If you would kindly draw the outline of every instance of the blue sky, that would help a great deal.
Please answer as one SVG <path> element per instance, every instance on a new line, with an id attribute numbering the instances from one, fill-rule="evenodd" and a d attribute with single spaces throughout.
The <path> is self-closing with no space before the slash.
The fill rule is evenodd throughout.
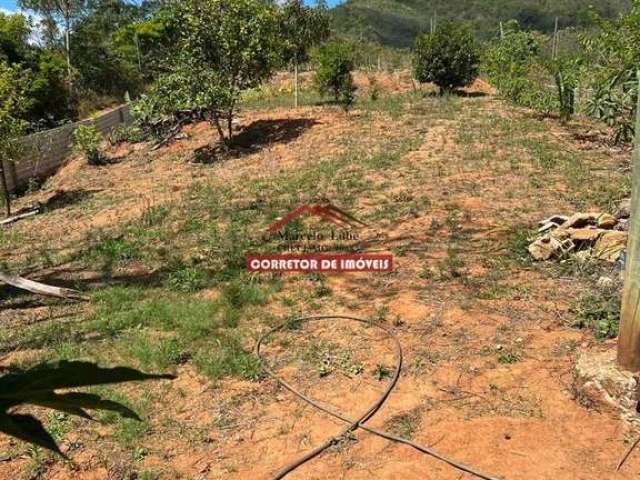
<path id="1" fill-rule="evenodd" d="M 15 10 L 16 8 L 16 2 L 13 0 L 0 0 L 0 9 L 11 10 Z"/>
<path id="2" fill-rule="evenodd" d="M 0 0 L 0 10 L 4 10 L 13 11 L 17 10 L 16 0 Z M 327 2 L 330 6 L 334 6 L 336 4 L 341 2 L 341 0 L 328 0 L 328 2 Z"/>

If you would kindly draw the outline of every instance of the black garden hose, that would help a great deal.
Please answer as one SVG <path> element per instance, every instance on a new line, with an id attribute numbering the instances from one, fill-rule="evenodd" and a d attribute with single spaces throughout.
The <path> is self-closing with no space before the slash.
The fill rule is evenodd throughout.
<path id="1" fill-rule="evenodd" d="M 391 441 L 404 444 L 444 462 L 457 469 L 485 480 L 502 480 L 497 477 L 477 470 L 447 457 L 430 448 L 381 430 L 366 426 L 366 422 L 380 409 L 397 384 L 402 369 L 402 350 L 401 345 L 396 335 L 385 327 L 370 321 L 352 317 L 342 316 L 311 316 L 288 321 L 273 328 L 261 336 L 256 345 L 255 353 L 259 360 L 264 371 L 290 392 L 313 407 L 327 414 L 348 424 L 339 435 L 330 439 L 323 444 L 283 468 L 273 476 L 273 480 L 279 480 L 320 454 L 335 443 L 338 439 L 355 430 L 360 429 Z M 296 326 L 314 321 L 345 321 L 358 322 L 382 330 L 395 343 L 396 355 L 396 364 L 394 372 L 388 385 L 384 392 L 374 404 L 358 420 L 353 420 L 320 404 L 311 398 L 302 393 L 277 375 L 269 366 L 261 354 L 261 347 L 265 340 L 273 334 L 291 326 Z"/>

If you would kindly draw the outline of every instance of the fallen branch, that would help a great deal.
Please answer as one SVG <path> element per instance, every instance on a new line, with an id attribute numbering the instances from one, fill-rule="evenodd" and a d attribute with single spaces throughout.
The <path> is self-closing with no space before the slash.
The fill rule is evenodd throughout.
<path id="1" fill-rule="evenodd" d="M 170 142 L 175 138 L 176 138 L 181 131 L 183 127 L 186 123 L 181 120 L 173 127 L 169 131 L 167 135 L 154 145 L 151 149 L 151 151 L 155 151 L 161 148 L 166 145 Z"/>
<path id="2" fill-rule="evenodd" d="M 48 296 L 52 296 L 60 298 L 68 299 L 87 300 L 87 297 L 83 296 L 79 291 L 75 290 L 51 286 L 23 278 L 18 276 L 5 273 L 0 271 L 0 281 L 20 289 L 26 290 L 32 293 Z"/>
<path id="3" fill-rule="evenodd" d="M 18 212 L 14 215 L 0 221 L 0 226 L 5 226 L 16 222 L 22 219 L 37 215 L 42 212 L 42 206 L 38 204 L 37 205 L 24 209 Z"/>
<path id="4" fill-rule="evenodd" d="M 640 436 L 631 446 L 627 451 L 626 453 L 619 463 L 615 471 L 619 471 L 631 454 L 640 443 Z"/>

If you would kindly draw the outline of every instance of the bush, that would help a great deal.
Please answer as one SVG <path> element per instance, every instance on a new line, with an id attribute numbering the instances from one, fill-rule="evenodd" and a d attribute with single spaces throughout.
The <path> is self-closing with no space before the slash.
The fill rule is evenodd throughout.
<path id="1" fill-rule="evenodd" d="M 490 83 L 498 89 L 502 95 L 516 103 L 520 104 L 532 87 L 528 77 L 531 69 L 540 50 L 540 43 L 537 35 L 531 32 L 506 31 L 504 40 L 500 39 L 494 41 L 485 52 L 483 60 L 483 71 Z"/>
<path id="2" fill-rule="evenodd" d="M 182 33 L 169 57 L 171 61 L 166 72 L 158 80 L 147 101 L 148 115 L 166 115 L 188 109 L 201 112 L 216 128 L 222 141 L 229 146 L 233 132 L 233 120 L 242 91 L 256 87 L 270 77 L 280 60 L 279 20 L 276 7 L 260 0 L 185 0 L 170 3 L 171 27 Z"/>
<path id="3" fill-rule="evenodd" d="M 354 68 L 353 57 L 353 48 L 350 44 L 339 41 L 332 41 L 316 50 L 314 57 L 318 65 L 314 79 L 319 92 L 323 95 L 330 95 L 334 97 L 335 102 L 341 104 L 346 111 L 353 103 L 355 98 L 355 92 L 357 88 L 354 84 L 351 72 Z"/>
<path id="4" fill-rule="evenodd" d="M 414 60 L 414 76 L 421 83 L 431 82 L 440 87 L 442 91 L 450 91 L 470 84 L 478 77 L 480 58 L 479 48 L 470 28 L 465 24 L 454 22 L 445 22 L 432 34 L 426 33 L 418 36 L 415 43 Z"/>
<path id="5" fill-rule="evenodd" d="M 77 151 L 83 153 L 90 165 L 99 165 L 103 164 L 103 157 L 100 151 L 100 146 L 102 142 L 102 138 L 95 125 L 91 124 L 92 125 L 81 125 L 75 129 L 73 133 L 74 147 Z"/>
<path id="6" fill-rule="evenodd" d="M 586 113 L 601 120 L 614 129 L 616 143 L 624 143 L 633 141 L 638 89 L 638 58 L 640 58 L 640 30 L 638 26 L 640 19 L 640 2 L 634 0 L 631 10 L 612 21 L 601 18 L 596 19 L 599 29 L 595 35 L 581 35 L 581 41 L 589 66 L 589 88 L 594 92 L 592 97 L 588 100 Z"/>
<path id="7" fill-rule="evenodd" d="M 573 83 L 574 75 L 559 62 L 554 63 L 543 58 L 542 52 L 548 41 L 543 35 L 533 32 L 525 32 L 517 30 L 517 24 L 513 24 L 506 27 L 503 39 L 497 39 L 489 45 L 484 54 L 482 62 L 483 73 L 492 85 L 497 88 L 501 95 L 519 105 L 537 110 L 543 113 L 547 113 L 559 107 L 558 101 L 561 100 L 565 114 L 573 111 Z M 557 88 L 557 94 L 546 86 L 553 83 L 555 77 Z"/>
<path id="8" fill-rule="evenodd" d="M 554 78 L 557 92 L 559 116 L 561 123 L 567 123 L 575 113 L 575 95 L 578 84 L 581 66 L 581 62 L 580 58 L 565 58 L 552 61 L 548 67 Z"/>
<path id="9" fill-rule="evenodd" d="M 26 123 L 20 117 L 29 101 L 25 92 L 28 79 L 26 72 L 10 66 L 0 59 L 0 158 L 12 161 L 18 160 L 21 149 L 20 138 L 26 127 Z M 3 172 L 0 176 L 2 184 L 0 189 L 3 193 L 7 216 L 11 214 L 10 196 L 6 187 L 6 179 Z"/>
<path id="10" fill-rule="evenodd" d="M 116 146 L 126 142 L 136 143 L 144 140 L 144 136 L 141 130 L 138 126 L 121 124 L 116 126 L 109 132 L 108 139 L 110 145 Z"/>

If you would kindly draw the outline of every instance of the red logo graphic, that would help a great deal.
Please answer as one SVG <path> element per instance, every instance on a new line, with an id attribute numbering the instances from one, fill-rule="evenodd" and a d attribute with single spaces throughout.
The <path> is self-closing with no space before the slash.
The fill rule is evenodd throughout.
<path id="1" fill-rule="evenodd" d="M 359 239 L 357 235 L 352 229 L 369 226 L 367 224 L 328 202 L 320 204 L 306 204 L 297 208 L 275 222 L 266 229 L 266 233 L 271 234 L 279 232 L 276 236 L 276 241 L 285 241 L 293 245 L 292 249 L 319 248 L 327 247 L 326 242 L 329 242 L 327 252 L 335 252 L 334 248 L 341 249 L 345 246 L 332 244 L 332 241 L 351 241 Z M 316 253 L 272 254 L 263 255 L 257 254 L 250 254 L 246 256 L 246 267 L 249 272 L 273 272 L 277 273 L 296 272 L 319 272 L 323 273 L 340 272 L 370 272 L 387 273 L 393 271 L 393 256 L 389 254 L 365 254 L 353 253 L 352 246 L 349 253 L 340 254 L 334 253 L 320 254 Z M 335 235 L 333 231 L 328 236 L 320 232 L 311 231 L 303 235 L 292 234 L 290 238 L 287 232 L 281 231 L 287 224 L 302 216 L 314 216 L 325 222 L 330 223 L 348 231 Z M 266 241 L 272 240 L 267 234 Z"/>
<path id="2" fill-rule="evenodd" d="M 323 205 L 314 205 L 306 204 L 299 207 L 267 228 L 267 232 L 274 232 L 279 230 L 287 224 L 295 219 L 304 215 L 320 217 L 323 220 L 334 224 L 343 228 L 356 226 L 365 227 L 368 225 L 333 205 L 327 203 Z"/>

